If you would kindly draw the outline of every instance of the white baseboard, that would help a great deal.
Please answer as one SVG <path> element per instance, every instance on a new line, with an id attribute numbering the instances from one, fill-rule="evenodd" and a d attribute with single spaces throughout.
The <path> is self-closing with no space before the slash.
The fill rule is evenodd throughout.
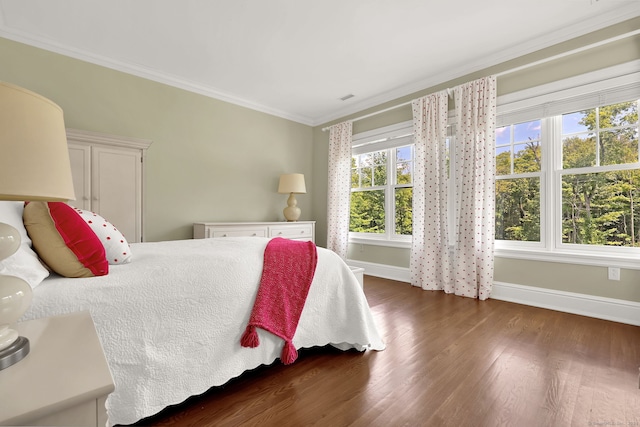
<path id="1" fill-rule="evenodd" d="M 353 260 L 347 260 L 347 264 L 351 266 L 363 268 L 364 270 L 364 274 L 387 279 L 400 281 L 410 283 L 409 269 L 407 268 L 375 263 Z"/>
<path id="2" fill-rule="evenodd" d="M 491 298 L 506 301 L 575 314 L 607 320 L 640 326 L 640 303 L 636 302 L 562 291 L 501 282 L 494 282 Z"/>
<path id="3" fill-rule="evenodd" d="M 585 316 L 640 326 L 640 303 L 636 302 L 562 291 L 502 282 L 494 282 L 491 297 L 493 299 L 511 302 Z M 409 269 L 406 268 L 353 260 L 347 260 L 348 265 L 364 268 L 364 274 L 409 283 Z"/>

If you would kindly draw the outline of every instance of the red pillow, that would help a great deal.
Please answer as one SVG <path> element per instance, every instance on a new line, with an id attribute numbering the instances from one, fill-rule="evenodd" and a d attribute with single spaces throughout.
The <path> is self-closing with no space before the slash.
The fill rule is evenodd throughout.
<path id="1" fill-rule="evenodd" d="M 104 247 L 97 236 L 89 226 L 70 205 L 60 202 L 28 202 L 24 208 L 23 219 L 34 249 L 45 264 L 58 274 L 67 277 L 86 277 L 99 276 L 108 274 L 108 262 L 106 258 Z"/>

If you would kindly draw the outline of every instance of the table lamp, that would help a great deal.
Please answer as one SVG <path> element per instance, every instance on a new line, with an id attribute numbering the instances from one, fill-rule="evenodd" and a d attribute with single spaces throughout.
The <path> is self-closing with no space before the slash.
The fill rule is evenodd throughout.
<path id="1" fill-rule="evenodd" d="M 283 213 L 288 222 L 292 222 L 297 221 L 300 216 L 301 212 L 300 208 L 297 207 L 297 201 L 294 194 L 302 194 L 306 193 L 304 174 L 294 173 L 292 174 L 285 174 L 280 176 L 278 191 L 278 193 L 285 194 L 290 194 L 287 203 L 288 207 L 284 208 Z"/>
<path id="2" fill-rule="evenodd" d="M 66 201 L 74 198 L 74 192 L 62 109 L 50 100 L 28 90 L 0 81 L 0 200 L 13 201 Z M 4 369 L 22 360 L 29 352 L 29 340 L 8 327 L 19 319 L 29 307 L 32 296 L 31 286 L 21 278 L 7 275 L 0 275 L 0 369 Z M 0 262 L 14 254 L 20 248 L 20 232 L 13 227 L 0 222 Z"/>

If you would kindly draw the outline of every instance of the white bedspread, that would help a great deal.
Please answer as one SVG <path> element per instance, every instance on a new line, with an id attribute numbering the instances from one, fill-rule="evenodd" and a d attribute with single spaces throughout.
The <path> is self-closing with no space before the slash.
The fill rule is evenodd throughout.
<path id="1" fill-rule="evenodd" d="M 23 320 L 84 310 L 89 310 L 93 318 L 115 381 L 115 390 L 107 399 L 108 425 L 129 424 L 158 412 L 168 405 L 180 403 L 190 396 L 200 394 L 213 386 L 221 385 L 245 371 L 274 361 L 280 354 L 284 341 L 258 328 L 260 344 L 257 348 L 241 348 L 240 339 L 252 310 L 261 275 L 264 249 L 268 239 L 252 238 L 205 239 L 132 244 L 133 259 L 130 264 L 112 265 L 108 276 L 83 279 L 69 279 L 53 276 L 34 289 L 33 303 Z M 293 342 L 296 348 L 331 345 L 344 349 L 349 348 L 383 350 L 384 346 L 361 288 L 345 263 L 333 252 L 318 247 L 318 266 Z"/>

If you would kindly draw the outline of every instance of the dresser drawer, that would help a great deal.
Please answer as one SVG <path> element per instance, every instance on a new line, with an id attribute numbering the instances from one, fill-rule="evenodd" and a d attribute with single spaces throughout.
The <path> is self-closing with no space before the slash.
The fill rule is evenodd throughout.
<path id="1" fill-rule="evenodd" d="M 249 236 L 273 238 L 278 237 L 306 241 L 315 241 L 315 221 L 300 221 L 298 222 L 199 222 L 193 224 L 193 237 L 197 239 L 208 238 L 241 237 Z"/>
<path id="2" fill-rule="evenodd" d="M 273 226 L 269 227 L 269 237 L 280 237 L 292 239 L 311 240 L 313 239 L 313 228 L 311 224 L 297 224 L 295 225 L 291 225 Z"/>
<path id="3" fill-rule="evenodd" d="M 255 237 L 266 237 L 266 230 L 263 226 L 262 228 L 231 228 L 227 229 L 219 228 L 209 228 L 209 237 L 215 238 L 228 237 L 244 237 L 248 236 Z"/>

